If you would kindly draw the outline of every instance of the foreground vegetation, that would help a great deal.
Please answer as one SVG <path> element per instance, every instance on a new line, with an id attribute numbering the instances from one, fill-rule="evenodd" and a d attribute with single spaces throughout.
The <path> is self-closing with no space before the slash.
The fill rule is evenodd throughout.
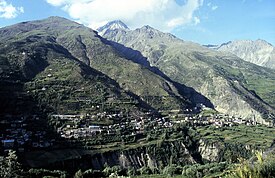
<path id="1" fill-rule="evenodd" d="M 243 159 L 239 158 L 239 163 L 234 164 L 230 164 L 225 162 L 215 163 L 210 163 L 202 165 L 199 164 L 189 165 L 183 167 L 172 164 L 165 167 L 161 170 L 153 170 L 147 167 L 143 167 L 137 170 L 130 166 L 128 169 L 122 169 L 121 167 L 117 166 L 110 167 L 106 165 L 106 167 L 101 171 L 91 169 L 83 171 L 81 169 L 76 172 L 73 176 L 74 178 L 103 177 L 114 177 L 125 176 L 137 178 L 144 178 L 146 177 L 157 178 L 174 177 L 191 178 L 195 177 L 200 178 L 204 177 L 205 178 L 222 178 L 270 178 L 275 177 L 275 162 L 274 149 L 273 152 L 265 153 L 265 155 L 261 152 L 256 152 L 255 156 L 248 160 Z M 71 177 L 66 171 L 54 170 L 54 171 L 43 169 L 29 169 L 28 171 L 24 171 L 21 167 L 17 160 L 17 157 L 14 151 L 9 151 L 8 156 L 6 157 L 1 157 L 0 162 L 0 177 L 10 178 L 17 177 L 30 177 L 34 178 L 47 177 L 58 177 L 62 178 Z"/>
<path id="2" fill-rule="evenodd" d="M 252 178 L 274 177 L 275 161 L 274 148 L 262 153 L 256 151 L 256 156 L 253 157 L 255 150 L 266 150 L 274 145 L 274 129 L 261 126 L 246 126 L 242 125 L 231 127 L 222 128 L 204 127 L 193 128 L 184 124 L 179 124 L 169 128 L 147 128 L 144 136 L 138 139 L 133 137 L 127 139 L 127 132 L 121 130 L 117 133 L 117 140 L 111 141 L 107 143 L 102 142 L 104 135 L 93 138 L 95 139 L 94 146 L 89 148 L 90 150 L 83 150 L 83 154 L 91 153 L 103 156 L 105 153 L 109 154 L 115 152 L 134 155 L 139 154 L 141 150 L 145 149 L 147 154 L 158 161 L 158 166 L 153 166 L 149 163 L 140 167 L 116 165 L 105 163 L 101 169 L 90 167 L 77 165 L 79 168 L 70 170 L 63 167 L 58 167 L 55 171 L 56 167 L 50 168 L 29 168 L 24 165 L 22 166 L 18 163 L 15 151 L 10 151 L 7 156 L 1 157 L 0 161 L 1 169 L 0 177 L 15 177 L 19 176 L 36 178 L 41 177 L 109 177 L 125 176 L 141 178 L 144 177 L 154 177 L 158 178 L 167 177 L 184 177 L 188 178 L 195 177 L 229 177 Z M 202 139 L 210 145 L 216 145 L 218 149 L 219 153 L 216 161 L 212 162 L 205 160 L 199 163 L 197 162 L 190 163 L 183 157 L 187 155 L 180 149 L 180 145 L 184 144 L 188 150 L 196 149 L 196 144 Z M 46 161 L 55 164 L 52 160 L 61 161 L 63 155 L 69 156 L 69 150 L 59 150 L 51 155 L 57 155 L 52 158 L 48 156 Z M 36 162 L 41 155 L 50 155 L 49 153 L 30 153 Z M 118 139 L 122 134 L 126 134 L 121 141 Z M 196 152 L 189 152 L 195 159 Z M 75 149 L 71 146 L 71 152 Z M 70 159 L 80 159 L 71 157 Z M 247 148 L 246 145 L 252 145 Z M 165 160 L 169 162 L 164 164 Z M 238 138 L 234 137 L 239 134 Z M 100 142 L 96 141 L 101 138 Z M 81 164 L 85 163 L 80 160 Z M 188 137 L 190 139 L 182 139 Z M 80 151 L 77 155 L 81 155 Z"/>

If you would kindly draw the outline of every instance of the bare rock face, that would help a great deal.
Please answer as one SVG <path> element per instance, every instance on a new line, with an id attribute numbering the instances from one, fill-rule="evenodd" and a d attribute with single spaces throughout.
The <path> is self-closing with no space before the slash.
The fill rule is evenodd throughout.
<path id="1" fill-rule="evenodd" d="M 221 51 L 229 52 L 241 58 L 246 61 L 265 67 L 271 68 L 275 69 L 275 50 L 274 46 L 263 40 L 258 40 L 254 41 L 250 40 L 238 40 L 234 41 L 223 44 L 217 48 L 220 52 Z"/>
<path id="2" fill-rule="evenodd" d="M 218 145 L 216 144 L 218 143 L 210 143 L 212 144 L 207 143 L 202 140 L 200 140 L 199 143 L 200 144 L 199 147 L 199 153 L 201 154 L 202 158 L 203 159 L 211 162 L 215 162 L 219 160 L 219 154 L 220 150 Z"/>

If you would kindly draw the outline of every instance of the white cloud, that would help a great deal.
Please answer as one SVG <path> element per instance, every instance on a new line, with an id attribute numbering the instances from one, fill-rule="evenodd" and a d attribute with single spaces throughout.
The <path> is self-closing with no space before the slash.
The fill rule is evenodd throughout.
<path id="1" fill-rule="evenodd" d="M 218 7 L 217 5 L 212 5 L 212 3 L 210 2 L 206 4 L 208 5 L 207 6 L 211 8 L 212 11 L 216 10 Z"/>
<path id="2" fill-rule="evenodd" d="M 194 17 L 194 21 L 195 25 L 196 25 L 200 23 L 200 19 L 198 17 Z"/>
<path id="3" fill-rule="evenodd" d="M 213 5 L 211 9 L 213 10 L 213 11 L 217 9 L 219 7 L 215 5 L 214 7 Z"/>
<path id="4" fill-rule="evenodd" d="M 24 13 L 24 8 L 22 7 L 15 7 L 11 4 L 8 3 L 4 0 L 0 0 L 0 18 L 4 18 L 9 19 L 17 17 L 20 13 Z"/>
<path id="5" fill-rule="evenodd" d="M 177 4 L 175 0 L 47 0 L 47 2 L 54 6 L 59 6 L 68 13 L 71 17 L 84 24 L 88 25 L 94 29 L 104 24 L 109 21 L 119 19 L 123 21 L 128 25 L 133 28 L 139 27 L 143 25 L 149 25 L 155 28 L 165 31 L 170 31 L 175 28 L 181 26 L 188 24 L 195 24 L 199 23 L 199 18 L 194 16 L 194 12 L 198 10 L 203 4 L 203 0 L 186 0 L 186 4 L 182 5 Z"/>

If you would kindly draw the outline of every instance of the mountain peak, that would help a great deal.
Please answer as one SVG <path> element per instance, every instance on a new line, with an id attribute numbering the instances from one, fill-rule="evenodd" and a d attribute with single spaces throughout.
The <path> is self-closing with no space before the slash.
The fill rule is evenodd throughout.
<path id="1" fill-rule="evenodd" d="M 148 25 L 144 25 L 146 26 L 141 26 L 143 27 L 139 28 L 139 30 L 147 32 L 151 32 L 160 33 L 165 33 L 163 32 L 162 32 Z"/>
<path id="2" fill-rule="evenodd" d="M 155 30 L 154 28 L 148 25 L 143 26 L 141 29 L 144 29 Z"/>
<path id="3" fill-rule="evenodd" d="M 101 27 L 100 27 L 97 29 L 98 33 L 102 35 L 106 33 L 106 32 L 112 30 L 110 31 L 117 30 L 129 30 L 128 26 L 120 20 L 116 20 L 109 22 L 105 25 Z"/>

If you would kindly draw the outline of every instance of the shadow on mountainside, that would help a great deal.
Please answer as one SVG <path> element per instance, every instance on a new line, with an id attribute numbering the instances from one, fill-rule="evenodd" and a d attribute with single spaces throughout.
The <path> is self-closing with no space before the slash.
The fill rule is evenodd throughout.
<path id="1" fill-rule="evenodd" d="M 144 57 L 141 53 L 141 52 L 125 46 L 119 43 L 112 41 L 106 39 L 99 36 L 98 36 L 102 41 L 104 43 L 113 46 L 118 52 L 119 50 L 120 55 L 125 58 L 141 65 L 149 69 L 149 70 L 162 77 L 173 84 L 177 89 L 181 96 L 190 100 L 194 106 L 198 104 L 202 104 L 210 108 L 214 108 L 214 106 L 212 102 L 206 97 L 200 93 L 195 90 L 194 88 L 190 87 L 187 86 L 181 83 L 174 81 L 165 74 L 158 68 L 154 66 L 151 66 L 146 57 Z"/>

